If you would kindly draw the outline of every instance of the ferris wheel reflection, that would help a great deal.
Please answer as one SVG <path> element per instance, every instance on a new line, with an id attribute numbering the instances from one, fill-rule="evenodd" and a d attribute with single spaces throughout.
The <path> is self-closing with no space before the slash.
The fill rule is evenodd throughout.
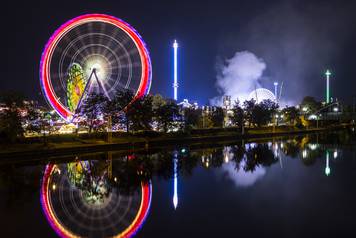
<path id="1" fill-rule="evenodd" d="M 138 231 L 143 224 L 149 212 L 152 192 L 152 187 L 151 183 L 142 181 L 139 186 L 134 189 L 128 190 L 120 187 L 120 177 L 115 176 L 112 172 L 112 161 L 109 160 L 105 161 L 76 161 L 65 164 L 48 164 L 45 169 L 41 189 L 41 204 L 46 218 L 53 229 L 60 237 L 131 237 Z"/>

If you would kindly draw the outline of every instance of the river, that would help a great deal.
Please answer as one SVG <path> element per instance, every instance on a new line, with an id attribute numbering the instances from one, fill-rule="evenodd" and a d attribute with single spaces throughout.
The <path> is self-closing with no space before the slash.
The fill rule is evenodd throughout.
<path id="1" fill-rule="evenodd" d="M 293 137 L 259 139 L 259 141 L 243 141 L 195 146 L 179 146 L 154 151 L 121 153 L 113 151 L 91 154 L 81 154 L 55 158 L 42 158 L 36 162 L 0 163 L 0 211 L 1 237 L 129 237 L 310 237 L 353 237 L 356 224 L 356 136 L 354 128 L 350 130 Z"/>

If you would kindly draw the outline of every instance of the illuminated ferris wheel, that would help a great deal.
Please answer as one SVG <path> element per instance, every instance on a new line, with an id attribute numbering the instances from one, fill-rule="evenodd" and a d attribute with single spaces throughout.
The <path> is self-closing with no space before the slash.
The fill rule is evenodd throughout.
<path id="1" fill-rule="evenodd" d="M 277 101 L 276 100 L 276 96 L 269 90 L 265 88 L 259 88 L 254 90 L 249 94 L 248 99 L 249 100 L 253 99 L 258 103 L 259 103 L 265 100 Z"/>
<path id="2" fill-rule="evenodd" d="M 130 25 L 123 21 L 112 16 L 100 14 L 87 14 L 75 18 L 65 23 L 59 28 L 55 32 L 49 40 L 42 54 L 40 66 L 40 79 L 42 88 L 46 98 L 53 108 L 57 111 L 60 116 L 69 121 L 75 113 L 76 109 L 80 107 L 86 96 L 93 92 L 104 94 L 110 101 L 117 92 L 124 89 L 131 89 L 135 94 L 136 98 L 149 92 L 151 81 L 151 65 L 149 54 L 143 41 L 140 36 Z"/>

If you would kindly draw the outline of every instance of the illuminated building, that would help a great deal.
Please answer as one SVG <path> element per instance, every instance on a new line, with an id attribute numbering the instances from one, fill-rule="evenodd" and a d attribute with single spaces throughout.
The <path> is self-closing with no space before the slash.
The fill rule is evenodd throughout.
<path id="1" fill-rule="evenodd" d="M 182 99 L 184 100 L 176 105 L 178 105 L 183 108 L 189 108 L 198 109 L 198 103 L 196 102 L 190 103 L 188 99 Z"/>
<path id="2" fill-rule="evenodd" d="M 231 96 L 227 95 L 223 96 L 223 107 L 225 110 L 229 110 L 232 109 Z"/>

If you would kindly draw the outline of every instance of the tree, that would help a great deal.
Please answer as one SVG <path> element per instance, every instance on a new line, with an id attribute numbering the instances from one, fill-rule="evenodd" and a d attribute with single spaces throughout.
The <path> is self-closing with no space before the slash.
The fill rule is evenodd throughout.
<path id="1" fill-rule="evenodd" d="M 296 121 L 299 115 L 299 111 L 296 107 L 292 106 L 291 107 L 287 107 L 282 110 L 282 112 L 284 116 L 286 122 L 287 122 L 291 125 L 295 125 L 296 123 Z"/>
<path id="2" fill-rule="evenodd" d="M 152 96 L 152 109 L 155 110 L 161 106 L 165 104 L 166 104 L 166 100 L 159 94 L 155 94 L 157 95 Z"/>
<path id="3" fill-rule="evenodd" d="M 278 108 L 278 104 L 268 99 L 269 100 L 264 100 L 258 104 L 255 104 L 253 108 L 252 107 L 251 122 L 259 127 L 266 124 L 271 121 L 271 120 L 273 116 L 276 112 Z"/>
<path id="4" fill-rule="evenodd" d="M 244 116 L 246 120 L 249 124 L 249 128 L 253 123 L 253 118 L 252 118 L 254 107 L 255 109 L 256 101 L 253 99 L 249 100 L 247 100 L 243 103 L 244 115 Z"/>
<path id="5" fill-rule="evenodd" d="M 21 113 L 21 109 L 23 106 L 24 97 L 20 94 L 15 92 L 9 92 L 3 93 L 0 97 L 0 102 L 4 104 L 4 108 L 0 115 L 0 137 L 1 137 L 12 142 L 18 138 L 23 136 L 24 132 L 22 125 L 24 121 Z"/>
<path id="6" fill-rule="evenodd" d="M 148 95 L 147 96 L 143 96 L 139 98 L 135 98 L 137 99 L 129 105 L 127 107 L 125 113 L 126 111 L 126 117 L 130 119 L 131 121 L 131 126 L 133 130 L 150 130 L 151 128 L 152 119 L 153 115 L 152 104 L 152 96 Z"/>
<path id="7" fill-rule="evenodd" d="M 197 128 L 199 124 L 199 123 L 202 119 L 202 110 L 200 109 L 188 108 L 184 108 L 183 111 L 184 124 L 185 130 L 188 130 L 192 128 Z"/>
<path id="8" fill-rule="evenodd" d="M 317 101 L 316 100 L 315 98 L 310 96 L 305 96 L 307 97 L 304 97 L 300 105 L 301 108 L 303 112 L 310 113 L 312 113 L 316 111 L 321 107 L 321 103 Z"/>
<path id="9" fill-rule="evenodd" d="M 83 117 L 86 118 L 86 123 L 89 129 L 90 134 L 93 130 L 97 130 L 102 126 L 99 121 L 103 121 L 104 111 L 104 109 L 107 103 L 108 99 L 108 98 L 103 95 L 105 94 L 99 93 L 100 94 L 95 93 L 91 93 L 84 99 L 83 103 L 80 108 L 77 109 L 77 114 L 78 114 Z"/>
<path id="10" fill-rule="evenodd" d="M 26 109 L 27 113 L 25 118 L 26 120 L 26 132 L 33 132 L 39 134 L 43 133 L 43 139 L 44 145 L 46 142 L 46 138 L 45 140 L 46 134 L 46 129 L 49 125 L 48 121 L 44 112 L 41 112 L 33 102 L 31 102 L 26 105 Z"/>
<path id="11" fill-rule="evenodd" d="M 244 124 L 244 111 L 240 105 L 238 101 L 236 101 L 232 109 L 233 113 L 230 117 L 230 119 L 234 125 L 239 126 L 237 127 L 242 127 Z"/>
<path id="12" fill-rule="evenodd" d="M 132 122 L 131 114 L 127 113 L 129 109 L 130 104 L 134 98 L 134 94 L 131 90 L 125 89 L 127 90 L 122 90 L 117 93 L 112 101 L 111 106 L 113 111 L 112 115 L 113 123 L 118 124 L 123 124 L 125 127 L 127 132 L 129 132 Z"/>
<path id="13" fill-rule="evenodd" d="M 220 107 L 216 107 L 213 111 L 210 116 L 211 122 L 212 120 L 213 127 L 223 127 L 224 119 L 224 112 L 222 108 Z"/>
<path id="14" fill-rule="evenodd" d="M 113 99 L 110 107 L 113 112 L 112 115 L 115 123 L 124 124 L 128 133 L 131 130 L 150 130 L 152 121 L 153 113 L 153 97 L 149 95 L 146 95 L 136 98 L 131 90 L 123 90 L 118 92 L 114 99 Z"/>
<path id="15" fill-rule="evenodd" d="M 181 121 L 181 117 L 179 111 L 179 107 L 174 100 L 166 100 L 166 104 L 160 105 L 154 112 L 155 118 L 160 129 L 163 129 L 164 132 L 168 132 L 169 130 L 174 128 L 175 125 Z"/>

